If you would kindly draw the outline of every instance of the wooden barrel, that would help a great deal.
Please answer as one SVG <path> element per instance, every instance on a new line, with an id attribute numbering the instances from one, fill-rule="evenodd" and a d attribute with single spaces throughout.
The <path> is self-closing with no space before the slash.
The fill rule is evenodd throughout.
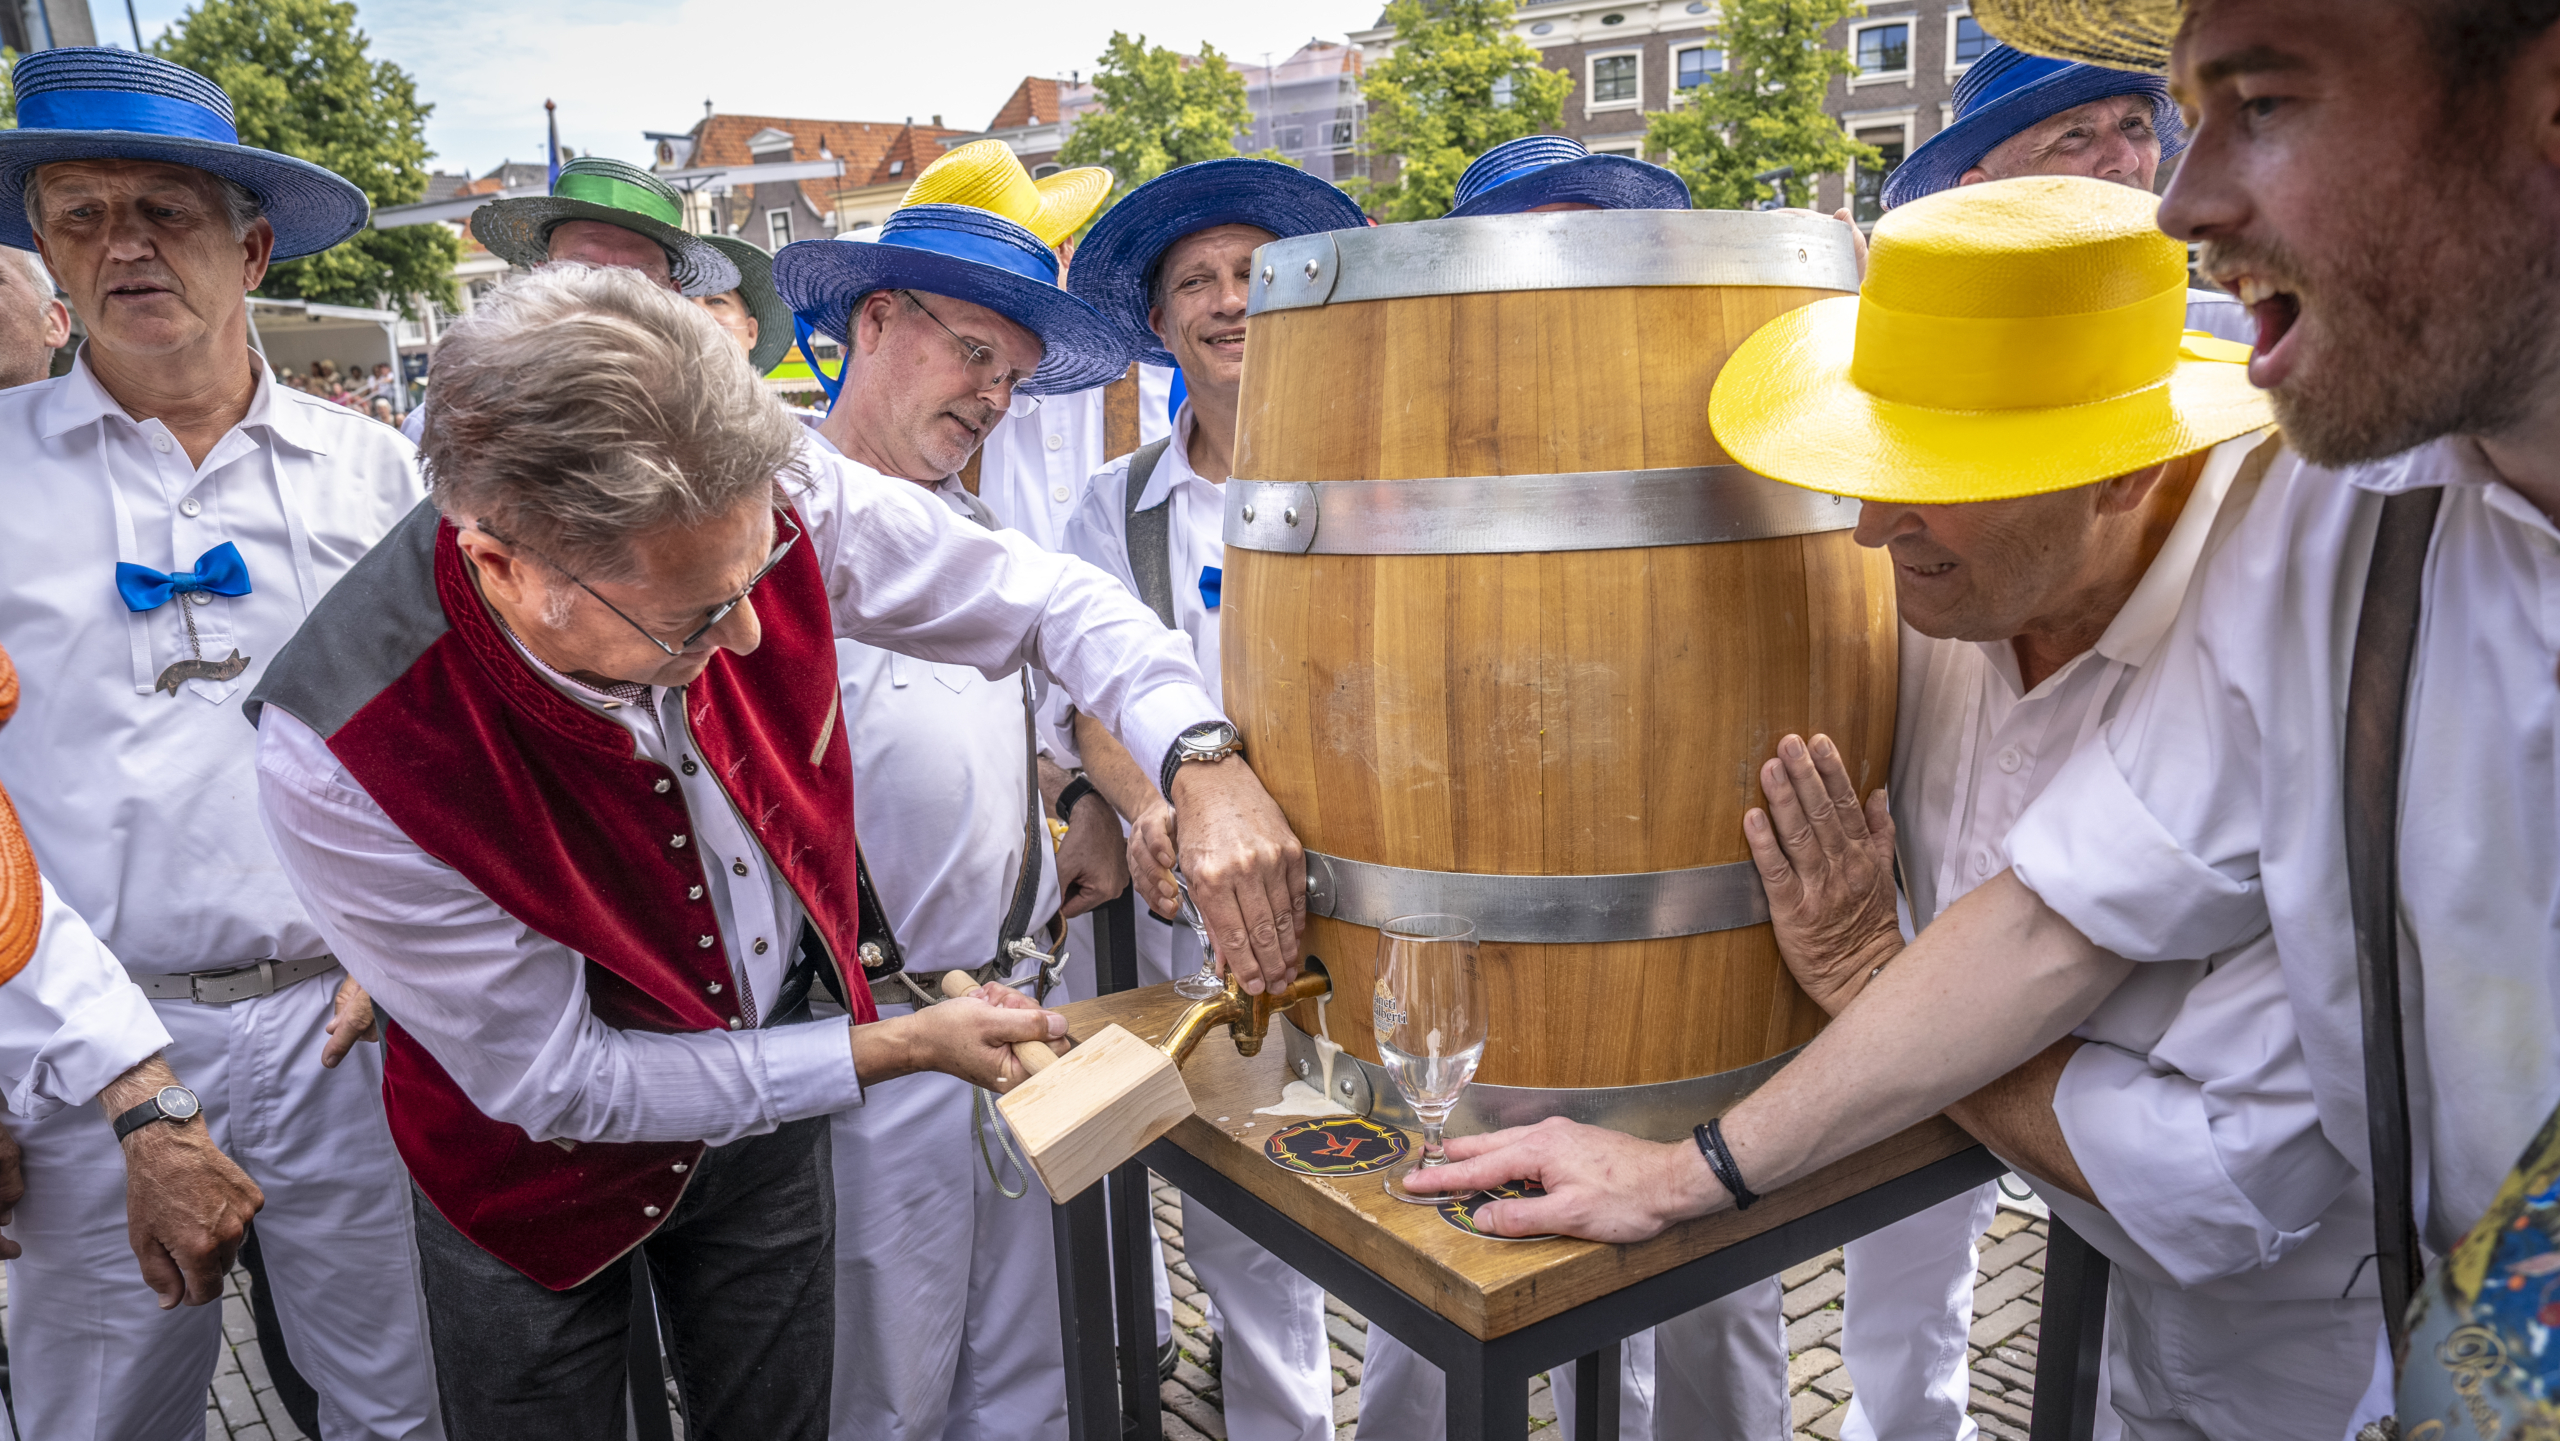
<path id="1" fill-rule="evenodd" d="M 1329 1034 L 1355 1058 L 1377 1060 L 1370 1015 L 1377 922 L 1440 910 L 1476 918 L 1493 1019 L 1471 1103 L 1480 1122 L 1556 1113 L 1608 1117 L 1598 1091 L 1682 1082 L 1692 1103 L 1728 1099 L 1817 1031 L 1822 1015 L 1783 970 L 1739 822 L 1757 798 L 1756 768 L 1786 732 L 1834 736 L 1863 791 L 1887 777 L 1897 688 L 1890 563 L 1851 542 L 1857 506 L 1753 476 L 1732 464 L 1708 429 L 1708 391 L 1729 353 L 1766 319 L 1857 285 L 1849 238 L 1837 222 L 1734 212 L 1582 212 L 1437 221 L 1276 241 L 1257 253 L 1223 582 L 1224 694 L 1256 768 L 1310 852 L 1313 921 L 1305 946 L 1332 970 Z M 1292 1017 L 1307 1032 L 1320 1022 L 1312 1002 Z"/>

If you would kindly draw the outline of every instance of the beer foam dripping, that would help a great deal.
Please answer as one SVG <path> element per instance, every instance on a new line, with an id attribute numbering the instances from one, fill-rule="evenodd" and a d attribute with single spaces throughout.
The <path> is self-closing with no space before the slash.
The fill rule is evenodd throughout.
<path id="1" fill-rule="evenodd" d="M 1320 1080 L 1315 1084 L 1295 1079 L 1288 1081 L 1276 1105 L 1257 1109 L 1253 1114 L 1291 1118 L 1354 1114 L 1336 1099 L 1333 1084 L 1335 1060 L 1345 1049 L 1330 1038 L 1328 1009 L 1331 998 L 1329 994 L 1318 999 L 1319 1033 L 1315 1040 L 1321 1064 Z"/>

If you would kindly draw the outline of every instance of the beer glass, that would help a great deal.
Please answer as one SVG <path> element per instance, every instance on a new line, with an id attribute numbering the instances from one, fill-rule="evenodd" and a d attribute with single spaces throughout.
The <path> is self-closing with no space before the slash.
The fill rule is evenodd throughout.
<path id="1" fill-rule="evenodd" d="M 1392 1173 L 1386 1183 L 1387 1194 L 1410 1203 L 1438 1205 L 1447 1195 L 1410 1193 L 1405 1182 L 1418 1171 L 1447 1164 L 1443 1133 L 1446 1120 L 1476 1070 L 1486 1044 L 1488 1020 L 1478 969 L 1478 947 L 1473 921 L 1456 915 L 1419 915 L 1394 919 L 1381 926 L 1372 1019 L 1381 1059 L 1424 1129 L 1422 1153 L 1417 1161 Z"/>
<path id="2" fill-rule="evenodd" d="M 1180 898 L 1180 918 L 1190 926 L 1198 941 L 1202 963 L 1198 971 L 1174 981 L 1173 987 L 1177 995 L 1193 1000 L 1208 1000 L 1223 994 L 1226 988 L 1226 979 L 1219 969 L 1215 949 L 1202 916 L 1193 899 L 1184 876 L 1177 867 L 1172 873 Z"/>

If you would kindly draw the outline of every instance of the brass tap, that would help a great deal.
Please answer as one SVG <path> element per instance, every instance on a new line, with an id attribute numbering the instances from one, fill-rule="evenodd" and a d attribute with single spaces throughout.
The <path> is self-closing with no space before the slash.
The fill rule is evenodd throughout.
<path id="1" fill-rule="evenodd" d="M 1332 986 L 1322 962 L 1313 956 L 1304 958 L 1302 972 L 1290 985 L 1275 993 L 1248 995 L 1231 975 L 1222 995 L 1193 1003 L 1157 1047 L 1180 1065 L 1210 1029 L 1225 1022 L 1239 1054 L 1249 1058 L 1257 1055 L 1267 1033 L 1271 1015 L 1303 1001 L 1328 996 Z"/>

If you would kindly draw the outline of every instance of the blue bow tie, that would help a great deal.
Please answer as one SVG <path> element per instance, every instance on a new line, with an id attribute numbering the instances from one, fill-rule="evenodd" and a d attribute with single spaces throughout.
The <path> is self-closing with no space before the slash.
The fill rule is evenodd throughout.
<path id="1" fill-rule="evenodd" d="M 234 543 L 226 542 L 202 554 L 194 570 L 168 574 L 136 564 L 119 562 L 115 570 L 118 593 L 132 612 L 152 611 L 170 602 L 177 593 L 206 592 L 234 597 L 250 593 L 251 587 L 245 563 Z"/>
<path id="2" fill-rule="evenodd" d="M 1222 595 L 1222 569 L 1218 567 L 1203 567 L 1199 582 L 1199 586 L 1205 608 L 1214 612 L 1220 608 Z"/>

